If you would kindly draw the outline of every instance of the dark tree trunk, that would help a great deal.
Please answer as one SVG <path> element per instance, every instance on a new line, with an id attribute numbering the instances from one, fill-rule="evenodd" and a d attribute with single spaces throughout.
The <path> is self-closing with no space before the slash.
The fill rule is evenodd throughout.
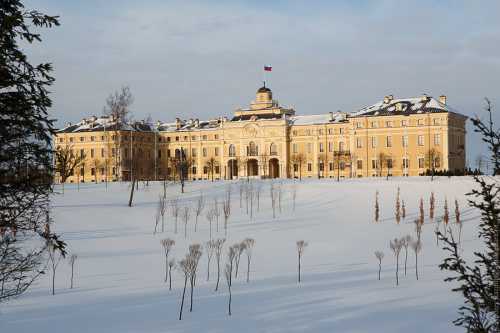
<path id="1" fill-rule="evenodd" d="M 381 278 L 381 261 L 379 261 L 379 265 L 378 276 L 378 280 L 382 279 Z"/>
<path id="2" fill-rule="evenodd" d="M 406 277 L 407 274 L 407 264 L 408 252 L 406 248 L 405 253 L 405 262 L 404 273 Z"/>
<path id="3" fill-rule="evenodd" d="M 250 263 L 250 259 L 248 259 L 247 262 L 247 284 L 249 281 L 249 277 Z"/>
<path id="4" fill-rule="evenodd" d="M 416 252 L 415 257 L 415 269 L 416 277 L 417 281 L 419 279 L 418 274 L 418 255 Z"/>
<path id="5" fill-rule="evenodd" d="M 131 207 L 132 207 L 133 198 L 134 192 L 136 181 L 137 180 L 133 179 L 131 189 L 129 200 L 128 206 Z"/>
<path id="6" fill-rule="evenodd" d="M 169 289 L 171 292 L 172 288 L 172 278 L 171 273 L 172 269 L 170 267 L 169 269 Z"/>
<path id="7" fill-rule="evenodd" d="M 301 280 L 301 258 L 299 254 L 298 261 L 298 281 L 300 284 Z"/>
<path id="8" fill-rule="evenodd" d="M 190 296 L 190 312 L 192 312 L 193 308 L 193 299 L 194 283 L 194 275 L 191 279 L 191 283 Z"/>
<path id="9" fill-rule="evenodd" d="M 217 260 L 217 279 L 215 291 L 218 291 L 219 284 L 220 278 L 220 257 L 218 257 Z"/>
<path id="10" fill-rule="evenodd" d="M 71 280 L 70 289 L 73 289 L 74 272 L 74 263 L 72 263 L 71 268 Z"/>
<path id="11" fill-rule="evenodd" d="M 228 287 L 229 291 L 229 296 L 228 309 L 228 313 L 230 317 L 232 313 L 231 310 L 232 294 L 231 289 L 231 285 L 230 283 Z"/>
<path id="12" fill-rule="evenodd" d="M 185 295 L 187 284 L 188 277 L 186 276 L 183 290 L 181 304 L 180 309 L 179 320 L 182 320 L 182 315 L 183 307 L 184 303 Z"/>

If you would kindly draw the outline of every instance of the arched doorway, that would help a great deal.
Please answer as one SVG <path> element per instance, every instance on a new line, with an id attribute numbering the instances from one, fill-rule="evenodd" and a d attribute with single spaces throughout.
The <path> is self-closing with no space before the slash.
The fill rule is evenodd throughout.
<path id="1" fill-rule="evenodd" d="M 255 159 L 249 159 L 247 162 L 247 176 L 258 176 L 258 161 Z"/>
<path id="2" fill-rule="evenodd" d="M 273 158 L 269 160 L 269 177 L 272 178 L 279 178 L 279 160 L 275 158 Z"/>
<path id="3" fill-rule="evenodd" d="M 233 179 L 238 177 L 238 161 L 234 159 L 230 159 L 232 160 L 229 160 L 227 165 L 228 175 L 228 179 Z"/>

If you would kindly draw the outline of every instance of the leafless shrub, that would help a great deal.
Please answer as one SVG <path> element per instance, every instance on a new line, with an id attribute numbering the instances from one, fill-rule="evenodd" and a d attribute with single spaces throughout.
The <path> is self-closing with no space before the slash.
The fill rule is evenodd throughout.
<path id="1" fill-rule="evenodd" d="M 183 307 L 185 298 L 185 294 L 188 280 L 192 271 L 193 260 L 188 253 L 185 258 L 185 259 L 181 260 L 179 264 L 179 267 L 184 276 L 184 285 L 182 295 L 180 308 L 179 315 L 179 320 L 182 320 Z"/>
<path id="2" fill-rule="evenodd" d="M 190 213 L 190 207 L 188 206 L 184 206 L 182 210 L 181 216 L 184 223 L 184 235 L 186 239 L 187 237 L 187 226 L 189 221 Z"/>
<path id="3" fill-rule="evenodd" d="M 422 244 L 420 240 L 416 240 L 411 242 L 411 247 L 413 250 L 415 254 L 415 271 L 417 281 L 419 279 L 418 270 L 418 254 L 421 250 L 422 248 Z"/>
<path id="4" fill-rule="evenodd" d="M 228 314 L 230 317 L 232 313 L 231 311 L 232 293 L 231 289 L 232 285 L 232 271 L 233 267 L 232 264 L 226 264 L 225 271 L 225 277 L 227 282 L 229 295 L 228 304 Z"/>
<path id="5" fill-rule="evenodd" d="M 179 202 L 178 198 L 174 198 L 170 200 L 171 213 L 175 220 L 175 226 L 174 233 L 177 234 L 178 230 L 178 219 L 180 212 Z"/>
<path id="6" fill-rule="evenodd" d="M 296 204 L 297 190 L 297 185 L 294 183 L 292 186 L 291 191 L 292 197 L 293 211 L 295 211 Z"/>
<path id="7" fill-rule="evenodd" d="M 396 262 L 396 284 L 399 285 L 399 258 L 400 252 L 402 248 L 402 244 L 400 240 L 396 238 L 394 240 L 390 241 L 390 248 L 393 252 L 395 256 Z"/>
<path id="8" fill-rule="evenodd" d="M 227 232 L 228 222 L 231 212 L 231 198 L 230 196 L 226 196 L 226 198 L 224 202 L 223 201 L 223 206 L 224 224 L 225 234 L 227 237 Z"/>
<path id="9" fill-rule="evenodd" d="M 380 211 L 379 202 L 379 193 L 377 189 L 375 196 L 375 222 L 378 222 L 379 220 L 379 209 Z"/>
<path id="10" fill-rule="evenodd" d="M 435 199 L 434 192 L 431 192 L 430 198 L 429 201 L 429 216 L 432 221 L 434 219 L 435 205 Z"/>
<path id="11" fill-rule="evenodd" d="M 214 240 L 210 240 L 206 243 L 205 247 L 207 255 L 207 281 L 209 281 L 210 277 L 210 266 L 211 260 L 216 250 L 216 241 Z"/>
<path id="12" fill-rule="evenodd" d="M 176 266 L 176 262 L 174 258 L 170 260 L 169 260 L 168 264 L 169 280 L 169 290 L 172 290 L 172 271 Z"/>
<path id="13" fill-rule="evenodd" d="M 78 257 L 77 254 L 71 254 L 71 255 L 69 258 L 69 264 L 71 267 L 71 274 L 70 285 L 70 289 L 73 289 L 74 283 L 73 284 L 74 278 L 74 266 L 76 261 Z"/>
<path id="14" fill-rule="evenodd" d="M 397 224 L 399 224 L 401 220 L 401 213 L 400 196 L 400 189 L 398 186 L 397 191 L 397 193 L 395 205 L 395 216 Z"/>
<path id="15" fill-rule="evenodd" d="M 402 200 L 402 204 L 401 208 L 402 218 L 405 219 L 406 217 L 406 207 L 405 202 L 406 201 Z"/>
<path id="16" fill-rule="evenodd" d="M 216 232 L 219 232 L 219 218 L 221 214 L 221 210 L 219 206 L 219 203 L 217 198 L 214 199 L 213 208 L 213 213 L 216 219 Z"/>
<path id="17" fill-rule="evenodd" d="M 384 257 L 384 253 L 381 251 L 375 251 L 375 256 L 377 259 L 379 263 L 378 278 L 378 280 L 380 280 L 381 274 L 381 264 L 382 260 Z"/>
<path id="18" fill-rule="evenodd" d="M 462 229 L 461 216 L 460 212 L 459 205 L 458 201 L 455 198 L 455 223 L 458 225 L 459 229 L 458 243 L 461 244 L 461 237 Z"/>
<path id="19" fill-rule="evenodd" d="M 236 250 L 237 250 L 237 255 L 235 259 L 235 278 L 237 278 L 238 277 L 239 265 L 241 257 L 241 256 L 245 250 L 246 244 L 245 242 L 240 242 L 242 243 L 236 244 L 234 245 Z"/>
<path id="20" fill-rule="evenodd" d="M 190 294 L 190 312 L 192 312 L 193 306 L 193 298 L 194 288 L 196 284 L 197 269 L 199 262 L 200 259 L 202 255 L 202 249 L 200 244 L 193 244 L 189 246 L 189 255 L 192 259 L 193 262 L 191 267 L 190 278 L 191 293 Z"/>
<path id="21" fill-rule="evenodd" d="M 255 244 L 255 240 L 251 238 L 247 238 L 242 242 L 245 244 L 245 248 L 244 248 L 247 258 L 247 284 L 249 281 L 249 276 L 251 259 L 252 257 L 253 247 Z"/>
<path id="22" fill-rule="evenodd" d="M 407 274 L 407 264 L 408 252 L 408 248 L 410 244 L 412 241 L 412 237 L 409 235 L 406 236 L 401 238 L 400 240 L 402 244 L 402 245 L 405 249 L 405 258 L 404 271 L 405 277 Z"/>
<path id="23" fill-rule="evenodd" d="M 217 239 L 215 242 L 215 254 L 217 262 L 217 279 L 215 291 L 218 291 L 219 284 L 220 278 L 220 265 L 223 247 L 224 243 L 225 243 L 225 239 Z"/>
<path id="24" fill-rule="evenodd" d="M 298 281 L 300 284 L 301 280 L 301 262 L 303 254 L 305 249 L 308 245 L 308 243 L 303 240 L 300 240 L 296 242 L 298 258 Z"/>
<path id="25" fill-rule="evenodd" d="M 212 238 L 212 223 L 215 217 L 215 214 L 213 208 L 206 212 L 206 218 L 209 223 L 209 229 L 210 241 Z"/>
<path id="26" fill-rule="evenodd" d="M 200 194 L 197 199 L 195 209 L 195 232 L 197 231 L 198 219 L 201 214 L 202 213 L 205 206 L 205 199 L 202 191 Z"/>
<path id="27" fill-rule="evenodd" d="M 49 240 L 47 245 L 50 264 L 50 266 L 52 273 L 52 295 L 55 295 L 55 285 L 56 271 L 59 263 L 63 256 L 56 246 Z"/>
<path id="28" fill-rule="evenodd" d="M 424 213 L 425 215 L 424 208 L 423 199 L 421 198 L 420 197 L 419 208 L 419 224 L 423 225 L 425 221 L 425 218 Z"/>
<path id="29" fill-rule="evenodd" d="M 415 219 L 414 222 L 415 226 L 415 230 L 418 241 L 419 240 L 421 239 L 422 228 L 422 224 L 421 224 L 419 219 Z"/>
<path id="30" fill-rule="evenodd" d="M 165 257 L 165 267 L 166 271 L 165 272 L 165 282 L 167 282 L 167 280 L 169 272 L 169 255 L 172 249 L 175 244 L 175 240 L 168 238 L 160 240 L 160 243 L 163 248 Z"/>
<path id="31" fill-rule="evenodd" d="M 167 206 L 166 199 L 164 196 L 160 196 L 159 199 L 159 205 L 158 209 L 161 217 L 161 221 L 162 227 L 161 229 L 163 233 L 164 231 L 164 214 L 165 216 Z"/>

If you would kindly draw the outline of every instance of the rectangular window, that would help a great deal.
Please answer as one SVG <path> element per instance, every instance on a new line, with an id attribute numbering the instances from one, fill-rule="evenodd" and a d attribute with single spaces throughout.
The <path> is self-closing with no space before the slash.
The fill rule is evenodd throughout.
<path id="1" fill-rule="evenodd" d="M 217 164 L 215 167 L 215 173 L 219 174 L 220 172 L 220 168 Z"/>
<path id="2" fill-rule="evenodd" d="M 80 141 L 83 142 L 84 141 L 84 137 L 80 137 Z"/>
<path id="3" fill-rule="evenodd" d="M 392 128 L 392 121 L 386 121 L 386 127 L 390 128 L 391 126 Z"/>
<path id="4" fill-rule="evenodd" d="M 158 159 L 161 159 L 162 157 L 162 153 L 161 149 L 158 149 Z"/>
<path id="5" fill-rule="evenodd" d="M 197 152 L 196 148 L 192 148 L 192 157 L 196 157 L 197 156 Z"/>
<path id="6" fill-rule="evenodd" d="M 194 141 L 196 141 L 196 136 L 191 136 L 191 140 Z M 194 169 L 196 169 L 195 166 Z"/>
<path id="7" fill-rule="evenodd" d="M 361 122 L 357 122 L 356 124 L 356 128 L 362 128 L 362 123 Z"/>
<path id="8" fill-rule="evenodd" d="M 372 148 L 376 148 L 377 146 L 377 138 L 375 137 L 371 137 L 371 146 Z"/>
<path id="9" fill-rule="evenodd" d="M 312 143 L 308 143 L 307 146 L 307 152 L 310 153 L 312 152 Z"/>
<path id="10" fill-rule="evenodd" d="M 331 128 L 328 129 L 328 134 L 331 135 L 334 133 L 334 130 Z"/>
<path id="11" fill-rule="evenodd" d="M 339 132 L 340 134 L 344 134 L 345 131 L 344 128 L 339 128 Z"/>
<path id="12" fill-rule="evenodd" d="M 202 140 L 207 140 L 207 135 L 203 135 L 202 138 Z"/>
<path id="13" fill-rule="evenodd" d="M 363 164 L 362 160 L 357 160 L 357 169 L 359 169 L 359 170 L 363 168 Z"/>
<path id="14" fill-rule="evenodd" d="M 318 135 L 323 135 L 323 130 L 321 129 L 318 130 Z"/>
<path id="15" fill-rule="evenodd" d="M 392 147 L 392 138 L 391 136 L 387 136 L 386 139 L 386 147 Z"/>
<path id="16" fill-rule="evenodd" d="M 393 167 L 393 160 L 391 159 L 387 159 L 386 161 L 387 167 L 388 169 L 392 169 Z"/>
<path id="17" fill-rule="evenodd" d="M 440 134 L 435 134 L 434 137 L 434 145 L 438 145 L 436 146 L 440 145 Z"/>
<path id="18" fill-rule="evenodd" d="M 408 126 L 407 125 L 407 121 L 406 120 L 402 120 L 401 122 L 401 126 L 404 127 Z"/>
<path id="19" fill-rule="evenodd" d="M 192 174 L 196 174 L 197 171 L 196 166 L 193 166 L 192 169 Z"/>
<path id="20" fill-rule="evenodd" d="M 356 138 L 356 147 L 358 148 L 362 148 L 362 138 Z"/>
<path id="21" fill-rule="evenodd" d="M 116 151 L 115 148 L 112 148 L 112 157 L 116 157 L 115 156 Z"/>
<path id="22" fill-rule="evenodd" d="M 209 167 L 205 166 L 203 168 L 203 173 L 206 174 L 208 173 L 208 168 Z"/>
<path id="23" fill-rule="evenodd" d="M 298 151 L 297 143 L 296 145 L 295 142 L 292 146 L 292 151 L 293 153 L 297 153 Z"/>
<path id="24" fill-rule="evenodd" d="M 377 160 L 373 159 L 372 162 L 372 169 L 378 169 L 379 164 L 379 160 Z"/>
<path id="25" fill-rule="evenodd" d="M 435 125 L 439 125 L 440 123 L 439 119 L 433 119 L 433 124 Z"/>
<path id="26" fill-rule="evenodd" d="M 418 145 L 420 146 L 424 146 L 424 136 L 422 135 L 418 135 Z"/>
<path id="27" fill-rule="evenodd" d="M 321 143 L 319 145 L 319 150 L 320 152 L 324 152 L 324 145 L 325 144 Z"/>
<path id="28" fill-rule="evenodd" d="M 219 156 L 219 148 L 217 147 L 216 146 L 214 152 L 215 156 Z"/>
<path id="29" fill-rule="evenodd" d="M 295 164 L 293 165 L 294 171 L 294 172 L 298 172 L 298 168 L 299 170 L 298 165 L 299 164 Z"/>
<path id="30" fill-rule="evenodd" d="M 63 142 L 63 138 L 59 138 L 59 142 L 62 143 Z"/>
<path id="31" fill-rule="evenodd" d="M 92 149 L 90 150 L 91 154 L 91 158 L 94 158 L 94 149 Z"/>
<path id="32" fill-rule="evenodd" d="M 309 172 L 312 171 L 312 163 L 308 163 L 307 165 L 307 169 Z"/>
<path id="33" fill-rule="evenodd" d="M 105 170 L 106 169 L 102 168 L 100 170 L 101 175 L 104 175 L 105 174 Z"/>
<path id="34" fill-rule="evenodd" d="M 418 167 L 422 169 L 423 168 L 425 168 L 425 162 L 424 158 L 420 157 L 419 159 L 418 157 Z"/>
<path id="35" fill-rule="evenodd" d="M 175 139 L 175 141 L 179 141 L 179 136 L 176 136 Z"/>
<path id="36" fill-rule="evenodd" d="M 112 175 L 116 175 L 116 169 L 114 166 L 112 169 Z"/>
<path id="37" fill-rule="evenodd" d="M 320 171 L 324 171 L 324 166 L 323 162 L 320 162 L 319 165 L 319 169 Z"/>
<path id="38" fill-rule="evenodd" d="M 215 134 L 214 137 L 215 140 L 218 140 L 219 139 L 219 135 L 217 134 Z"/>
<path id="39" fill-rule="evenodd" d="M 309 129 L 306 130 L 306 135 L 311 135 L 311 130 Z"/>
<path id="40" fill-rule="evenodd" d="M 91 136 L 90 139 L 91 141 L 95 141 L 95 137 L 93 136 Z"/>
<path id="41" fill-rule="evenodd" d="M 329 142 L 328 145 L 328 150 L 329 152 L 333 152 L 333 142 Z"/>
<path id="42" fill-rule="evenodd" d="M 329 171 L 333 171 L 334 170 L 334 166 L 333 162 L 329 162 Z"/>
<path id="43" fill-rule="evenodd" d="M 83 158 L 85 157 L 84 149 L 81 149 L 80 152 L 80 157 Z"/>
<path id="44" fill-rule="evenodd" d="M 420 125 L 424 125 L 424 120 L 422 119 L 418 119 L 417 124 Z"/>
<path id="45" fill-rule="evenodd" d="M 91 175 L 94 176 L 95 174 L 95 168 L 91 168 Z"/>
<path id="46" fill-rule="evenodd" d="M 105 157 L 105 152 L 104 148 L 101 148 L 101 157 Z"/>
<path id="47" fill-rule="evenodd" d="M 203 157 L 207 157 L 207 148 L 203 148 L 202 151 Z"/>
<path id="48" fill-rule="evenodd" d="M 74 141 L 73 137 L 70 137 L 70 142 L 72 143 Z"/>
<path id="49" fill-rule="evenodd" d="M 344 151 L 344 142 L 339 142 L 339 151 L 342 152 Z"/>
<path id="50" fill-rule="evenodd" d="M 402 159 L 403 167 L 404 168 L 406 169 L 409 168 L 409 160 L 408 158 L 404 158 Z"/>
<path id="51" fill-rule="evenodd" d="M 402 146 L 404 147 L 408 147 L 408 137 L 409 136 L 405 135 L 403 136 L 402 137 Z"/>
<path id="52" fill-rule="evenodd" d="M 292 133 L 293 136 L 297 136 L 297 130 L 293 130 Z"/>

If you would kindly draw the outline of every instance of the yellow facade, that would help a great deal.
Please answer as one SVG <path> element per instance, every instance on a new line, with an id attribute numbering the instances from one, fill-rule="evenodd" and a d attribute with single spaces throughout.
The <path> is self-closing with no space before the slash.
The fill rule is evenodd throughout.
<path id="1" fill-rule="evenodd" d="M 177 119 L 172 123 L 159 123 L 154 126 L 143 124 L 134 124 L 105 131 L 102 118 L 87 119 L 84 124 L 73 125 L 59 131 L 55 139 L 56 146 L 70 144 L 76 153 L 83 151 L 86 158 L 80 173 L 68 178 L 70 182 L 83 181 L 128 180 L 131 174 L 140 179 L 172 179 L 179 176 L 179 160 L 188 161 L 187 179 L 234 179 L 240 177 L 317 177 L 336 178 L 385 176 L 389 174 L 395 176 L 416 176 L 422 174 L 433 165 L 436 170 L 464 171 L 465 165 L 465 125 L 466 117 L 453 111 L 447 106 L 445 97 L 441 96 L 439 100 L 427 96 L 405 99 L 395 99 L 391 96 L 386 96 L 383 101 L 353 113 L 332 112 L 327 114 L 298 116 L 293 109 L 283 108 L 272 97 L 272 92 L 264 86 L 257 91 L 256 98 L 247 109 L 237 109 L 231 119 L 224 117 L 207 121 Z M 114 123 L 111 119 L 105 119 L 112 128 Z M 89 126 L 92 121 L 98 125 Z"/>

